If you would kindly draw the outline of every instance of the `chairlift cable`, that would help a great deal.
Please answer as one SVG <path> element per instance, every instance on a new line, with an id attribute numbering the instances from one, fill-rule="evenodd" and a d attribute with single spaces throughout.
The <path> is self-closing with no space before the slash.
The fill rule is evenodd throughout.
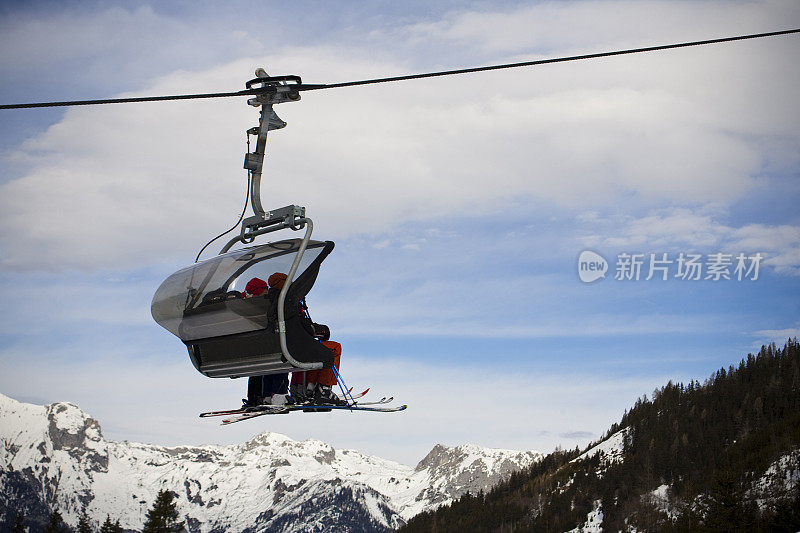
<path id="1" fill-rule="evenodd" d="M 247 89 L 233 92 L 207 93 L 179 95 L 158 96 L 144 97 L 135 97 L 106 99 L 84 100 L 52 102 L 29 103 L 23 104 L 0 105 L 0 109 L 38 108 L 45 107 L 59 107 L 123 103 L 130 103 L 160 101 L 200 99 L 219 98 L 237 96 L 250 96 L 259 94 L 259 91 L 254 89 Z"/>
<path id="2" fill-rule="evenodd" d="M 600 58 L 697 46 L 800 33 L 800 28 L 786 30 L 670 44 L 605 52 L 504 64 L 399 76 L 326 84 L 298 84 L 293 88 L 297 91 L 305 91 L 338 88 L 418 79 L 505 69 Z M 263 87 L 228 92 L 143 97 L 30 103 L 22 104 L 0 104 L 0 109 L 11 109 L 72 106 L 123 103 L 216 98 L 259 95 L 270 89 Z"/>
<path id="3" fill-rule="evenodd" d="M 582 60 L 599 58 L 638 53 L 668 50 L 678 48 L 721 43 L 741 40 L 776 36 L 794 33 L 800 33 L 800 28 L 796 29 L 757 34 L 730 37 L 639 48 L 580 55 L 497 65 L 452 70 L 383 78 L 337 83 L 310 87 L 304 90 L 311 90 L 335 88 L 418 79 L 450 75 L 471 73 L 504 69 Z"/>

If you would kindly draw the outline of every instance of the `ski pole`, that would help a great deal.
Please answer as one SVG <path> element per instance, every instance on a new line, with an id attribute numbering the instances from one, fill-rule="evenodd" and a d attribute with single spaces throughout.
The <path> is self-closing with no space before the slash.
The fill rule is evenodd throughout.
<path id="1" fill-rule="evenodd" d="M 337 379 L 337 383 L 339 386 L 346 401 L 349 395 L 349 402 L 354 405 L 355 401 L 351 394 L 347 391 L 349 390 L 341 375 L 335 365 L 331 367 L 333 369 Z"/>

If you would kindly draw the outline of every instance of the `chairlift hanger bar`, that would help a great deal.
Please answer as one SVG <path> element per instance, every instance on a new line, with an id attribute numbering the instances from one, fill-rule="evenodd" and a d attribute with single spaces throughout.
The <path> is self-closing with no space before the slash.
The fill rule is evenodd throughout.
<path id="1" fill-rule="evenodd" d="M 303 84 L 299 76 L 292 75 L 271 77 L 268 82 L 295 82 L 282 86 L 291 88 L 292 93 L 296 94 L 300 91 L 306 91 L 383 83 L 496 70 L 616 56 L 728 42 L 800 33 L 800 28 L 786 30 L 721 38 L 621 50 L 497 65 L 477 67 L 418 74 L 327 84 Z M 276 85 L 268 85 L 256 88 L 252 87 L 253 83 L 268 81 L 261 78 L 257 78 L 247 83 L 245 90 L 229 92 L 143 97 L 32 103 L 0 105 L 0 109 L 11 109 L 89 105 L 180 100 L 218 98 L 240 96 L 256 96 L 276 91 Z"/>

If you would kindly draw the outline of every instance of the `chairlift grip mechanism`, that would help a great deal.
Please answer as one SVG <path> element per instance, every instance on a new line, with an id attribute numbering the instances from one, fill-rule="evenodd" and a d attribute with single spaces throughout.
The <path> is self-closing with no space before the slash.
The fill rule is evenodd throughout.
<path id="1" fill-rule="evenodd" d="M 258 127 L 248 130 L 248 135 L 256 130 L 257 137 L 256 148 L 254 152 L 245 155 L 244 168 L 251 172 L 251 204 L 254 214 L 266 219 L 266 213 L 262 206 L 260 192 L 260 185 L 268 131 L 283 128 L 288 124 L 277 116 L 273 108 L 275 104 L 291 101 L 298 101 L 301 97 L 296 87 L 301 83 L 300 77 L 293 75 L 270 77 L 263 68 L 259 68 L 254 72 L 257 77 L 245 83 L 248 90 L 259 84 L 266 91 L 248 100 L 248 104 L 255 107 L 261 107 L 259 123 Z M 294 81 L 296 84 L 288 84 L 287 81 Z"/>
<path id="2" fill-rule="evenodd" d="M 294 75 L 286 75 L 270 77 L 264 68 L 257 68 L 255 72 L 256 77 L 246 82 L 247 89 L 263 89 L 263 92 L 248 100 L 248 104 L 255 107 L 261 107 L 259 125 L 247 130 L 247 135 L 257 135 L 256 150 L 245 155 L 244 168 L 250 172 L 251 180 L 250 192 L 251 204 L 254 216 L 242 220 L 240 235 L 234 238 L 223 247 L 219 254 L 227 252 L 236 242 L 251 243 L 256 236 L 286 228 L 300 230 L 305 226 L 301 221 L 305 216 L 305 208 L 293 205 L 267 212 L 262 206 L 260 188 L 268 131 L 283 128 L 288 124 L 279 118 L 273 108 L 274 104 L 300 100 L 298 89 L 302 82 L 301 77 Z"/>

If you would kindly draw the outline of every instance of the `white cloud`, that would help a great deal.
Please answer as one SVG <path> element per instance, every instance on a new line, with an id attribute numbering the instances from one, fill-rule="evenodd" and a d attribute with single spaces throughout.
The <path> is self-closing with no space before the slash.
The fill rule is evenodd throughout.
<path id="1" fill-rule="evenodd" d="M 684 245 L 694 248 L 703 248 L 719 244 L 724 235 L 730 233 L 730 229 L 715 222 L 709 214 L 696 213 L 689 209 L 678 208 L 674 209 L 660 210 L 655 214 L 640 218 L 622 217 L 622 227 L 620 233 L 612 237 L 607 237 L 602 241 L 604 245 L 623 248 L 642 247 L 651 247 Z"/>
<path id="2" fill-rule="evenodd" d="M 762 345 L 767 345 L 773 342 L 780 347 L 790 338 L 800 338 L 800 321 L 797 326 L 783 329 L 768 329 L 756 331 L 753 335 L 758 340 L 754 343 L 753 347 L 757 349 Z"/>
<path id="3" fill-rule="evenodd" d="M 592 226 L 592 233 L 581 239 L 586 246 L 604 246 L 619 249 L 649 252 L 694 251 L 702 250 L 711 252 L 742 253 L 749 255 L 760 253 L 765 255 L 764 264 L 773 267 L 777 273 L 800 275 L 800 227 L 789 225 L 748 224 L 737 228 L 718 222 L 718 213 L 703 207 L 697 210 L 685 208 L 658 209 L 652 214 L 638 218 L 627 216 L 594 217 L 582 222 Z M 601 233 L 595 231 L 602 229 Z"/>
<path id="4" fill-rule="evenodd" d="M 380 232 L 402 221 L 469 213 L 476 217 L 496 213 L 512 198 L 532 198 L 570 208 L 600 208 L 626 201 L 649 204 L 737 200 L 754 187 L 763 165 L 793 165 L 797 154 L 787 152 L 786 139 L 797 139 L 796 76 L 790 49 L 778 42 L 718 49 L 543 69 L 308 93 L 301 102 L 278 109 L 290 127 L 271 135 L 263 195 L 268 206 L 302 203 L 328 235 L 341 237 L 364 231 Z M 2 264 L 6 269 L 117 268 L 185 257 L 236 217 L 243 194 L 243 130 L 255 123 L 255 112 L 240 101 L 208 101 L 71 109 L 59 123 L 21 147 L 18 156 L 29 161 L 30 172 L 0 187 Z M 300 72 L 309 82 L 351 79 L 405 72 L 402 58 L 387 59 L 395 43 L 378 35 L 371 42 L 379 54 L 333 44 L 321 47 L 272 50 L 269 57 L 236 58 L 213 67 L 175 73 L 158 79 L 137 94 L 180 93 L 188 88 L 230 89 L 239 86 L 256 65 L 265 65 L 273 72 Z M 572 13 L 602 12 L 602 4 L 580 3 L 558 9 L 561 15 Z M 590 38 L 564 25 L 561 30 L 581 40 L 605 41 L 601 23 Z M 530 34 L 524 24 L 503 33 Z M 636 10 L 635 20 L 648 20 L 643 11 Z M 732 26 L 724 21 L 703 31 Z M 765 77 L 776 81 L 767 86 L 756 82 Z M 679 4 L 687 14 L 692 4 Z M 766 63 L 758 53 L 770 53 Z"/>
<path id="5" fill-rule="evenodd" d="M 579 44 L 613 41 L 627 42 L 633 45 L 657 39 L 683 40 L 708 38 L 708 28 L 721 27 L 730 32 L 771 31 L 776 19 L 796 17 L 800 10 L 795 3 L 787 1 L 751 2 L 710 1 L 686 3 L 650 0 L 646 1 L 615 0 L 606 2 L 583 1 L 564 3 L 545 3 L 505 9 L 454 12 L 440 21 L 417 24 L 405 29 L 418 39 L 437 38 L 496 52 L 516 52 L 534 49 L 561 49 Z M 499 28 L 503 31 L 488 31 Z"/>
<path id="6" fill-rule="evenodd" d="M 396 289 L 384 295 L 369 285 L 351 289 L 346 300 L 315 300 L 313 312 L 319 321 L 335 320 L 337 334 L 367 337 L 413 337 L 476 339 L 540 339 L 555 338 L 574 339 L 588 337 L 598 338 L 631 335 L 697 333 L 729 326 L 717 317 L 689 313 L 679 309 L 659 313 L 601 309 L 580 310 L 580 302 L 595 303 L 586 286 L 543 277 L 535 280 L 522 279 L 482 281 L 480 292 L 485 294 L 476 298 L 464 293 L 463 285 L 444 286 L 440 283 L 425 284 L 420 293 L 408 294 Z M 503 293 L 513 287 L 514 295 Z"/>
<path id="7" fill-rule="evenodd" d="M 240 56 L 261 48 L 264 37 L 278 40 L 275 31 L 263 32 L 256 36 L 224 24 L 210 24 L 197 18 L 201 10 L 192 10 L 182 16 L 172 16 L 163 12 L 160 6 L 124 4 L 116 7 L 110 3 L 102 5 L 74 3 L 69 6 L 52 6 L 45 12 L 39 9 L 10 8 L 0 22 L 0 63 L 7 75 L 6 84 L 25 84 L 26 91 L 35 94 L 60 94 L 78 89 L 91 91 L 89 97 L 102 97 L 98 92 L 106 87 L 142 87 L 150 84 L 152 76 L 180 68 L 194 68 L 227 60 L 232 56 Z M 218 22 L 226 17 L 224 11 L 211 17 Z"/>
<path id="8" fill-rule="evenodd" d="M 729 246 L 734 247 L 738 250 L 746 252 L 754 252 L 765 251 L 769 252 L 765 264 L 773 266 L 777 272 L 800 275 L 800 227 L 787 225 L 771 226 L 760 224 L 751 224 L 737 229 L 732 232 Z"/>
<path id="9" fill-rule="evenodd" d="M 19 277 L 13 282 L 0 284 L 6 304 L 14 311 L 5 314 L 0 322 L 0 335 L 28 335 L 35 336 L 76 331 L 87 331 L 94 327 L 106 327 L 121 326 L 128 328 L 153 325 L 150 313 L 150 298 L 158 284 L 150 280 L 110 280 L 106 275 L 95 278 L 65 279 L 61 277 L 45 279 L 27 278 L 24 285 L 18 285 Z"/>

